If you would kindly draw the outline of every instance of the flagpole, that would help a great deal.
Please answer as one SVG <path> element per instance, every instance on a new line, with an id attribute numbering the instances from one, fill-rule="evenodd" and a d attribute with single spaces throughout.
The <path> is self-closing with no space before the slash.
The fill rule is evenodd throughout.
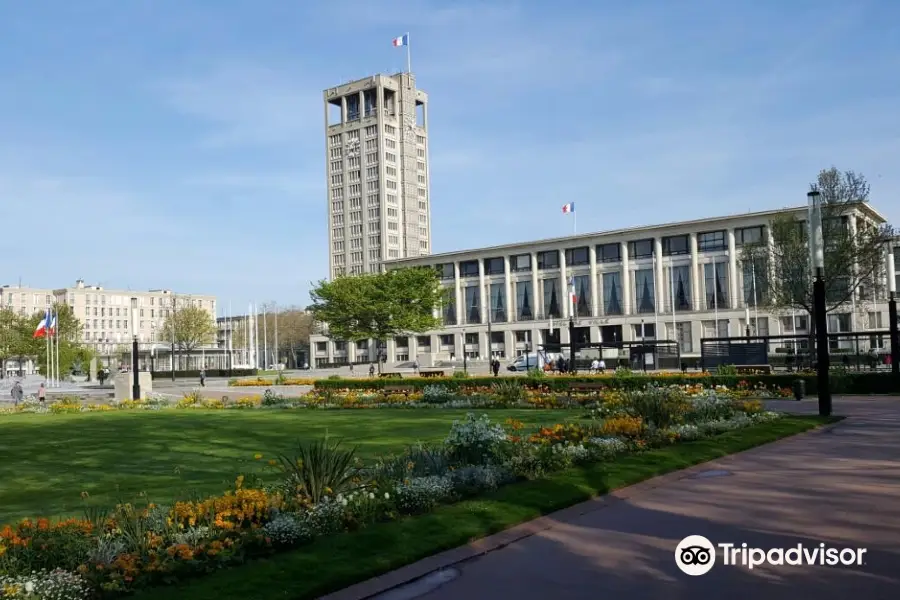
<path id="1" fill-rule="evenodd" d="M 46 348 L 46 359 L 45 376 L 47 387 L 52 387 L 53 380 L 52 379 L 52 366 L 50 358 L 51 354 L 50 342 L 50 338 L 48 330 L 49 326 L 49 310 L 45 310 L 45 328 L 44 333 L 47 339 L 45 344 Z"/>
<path id="2" fill-rule="evenodd" d="M 713 281 L 714 304 L 715 332 L 715 337 L 717 338 L 720 336 L 718 322 L 719 322 L 718 315 L 718 289 L 717 268 L 717 264 L 714 258 L 712 265 L 713 265 L 714 283 Z"/>
<path id="3" fill-rule="evenodd" d="M 408 32 L 406 33 L 407 61 L 407 73 L 411 75 L 411 52 L 410 37 Z"/>
<path id="4" fill-rule="evenodd" d="M 577 213 L 574 209 L 572 212 L 573 218 L 573 235 L 577 235 Z"/>
<path id="5" fill-rule="evenodd" d="M 674 291 L 674 265 L 670 263 L 670 299 L 672 307 L 673 338 L 673 341 L 677 341 L 677 334 L 676 315 Z"/>
<path id="6" fill-rule="evenodd" d="M 263 369 L 267 368 L 268 362 L 268 353 L 267 330 L 267 318 L 266 305 L 264 304 L 262 305 L 263 327 Z"/>
<path id="7" fill-rule="evenodd" d="M 59 332 L 60 328 L 60 323 L 58 309 L 57 309 L 54 321 L 55 350 L 56 355 L 55 359 L 56 367 L 57 387 L 60 387 L 61 383 L 61 376 L 59 356 L 60 340 Z"/>

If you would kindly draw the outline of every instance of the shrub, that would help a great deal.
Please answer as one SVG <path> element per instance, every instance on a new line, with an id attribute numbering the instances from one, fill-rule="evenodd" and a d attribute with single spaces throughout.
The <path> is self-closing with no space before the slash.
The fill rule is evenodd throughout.
<path id="1" fill-rule="evenodd" d="M 438 384 L 436 385 L 427 385 L 423 390 L 423 401 L 427 403 L 444 403 L 452 399 L 454 396 L 453 392 L 446 386 Z"/>
<path id="2" fill-rule="evenodd" d="M 727 365 L 721 365 L 717 367 L 716 372 L 717 376 L 730 377 L 735 377 L 739 374 L 736 365 L 725 364 Z"/>
<path id="3" fill-rule="evenodd" d="M 644 427 L 644 423 L 641 417 L 615 417 L 605 420 L 601 427 L 601 433 L 605 436 L 611 436 L 616 437 L 620 436 L 634 438 L 639 437 L 643 431 Z"/>
<path id="4" fill-rule="evenodd" d="M 85 582 L 79 575 L 60 569 L 56 569 L 51 571 L 43 570 L 16 576 L 0 576 L 0 597 L 12 600 L 82 600 L 88 597 L 89 589 Z"/>
<path id="5" fill-rule="evenodd" d="M 468 373 L 465 371 L 454 371 L 452 374 L 452 378 L 455 379 L 468 379 L 469 377 Z"/>
<path id="6" fill-rule="evenodd" d="M 319 441 L 299 444 L 296 453 L 292 456 L 281 454 L 279 458 L 279 464 L 283 477 L 284 486 L 292 495 L 304 497 L 314 504 L 320 503 L 324 497 L 347 493 L 358 486 L 356 481 L 361 471 L 355 464 L 355 447 L 345 451 L 340 446 L 340 441 L 332 442 L 327 439 Z"/>
<path id="7" fill-rule="evenodd" d="M 49 408 L 52 413 L 56 414 L 73 413 L 80 412 L 82 408 L 82 402 L 80 398 L 76 396 L 67 395 L 59 397 L 56 401 L 51 404 Z"/>
<path id="8" fill-rule="evenodd" d="M 684 392 L 678 388 L 673 387 L 661 388 L 652 387 L 642 391 L 631 391 L 626 395 L 625 404 L 631 414 L 642 419 L 647 424 L 662 429 L 667 428 L 681 420 L 688 408 Z"/>
<path id="9" fill-rule="evenodd" d="M 503 403 L 512 404 L 523 402 L 526 400 L 525 388 L 519 382 L 512 380 L 504 380 L 493 384 L 491 390 L 494 395 Z"/>
<path id="10" fill-rule="evenodd" d="M 492 423 L 487 414 L 477 418 L 473 413 L 468 413 L 463 421 L 454 421 L 449 434 L 444 443 L 449 455 L 460 464 L 487 464 L 495 457 L 498 447 L 507 440 L 507 434 L 500 425 Z"/>
<path id="11" fill-rule="evenodd" d="M 428 476 L 410 479 L 398 484 L 395 489 L 395 499 L 398 509 L 405 513 L 414 514 L 431 510 L 438 504 L 450 498 L 453 493 L 453 482 L 448 476 Z"/>

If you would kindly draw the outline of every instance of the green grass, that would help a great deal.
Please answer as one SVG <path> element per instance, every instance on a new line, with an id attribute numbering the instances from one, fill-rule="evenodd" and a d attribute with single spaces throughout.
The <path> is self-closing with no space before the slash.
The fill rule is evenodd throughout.
<path id="1" fill-rule="evenodd" d="M 593 497 L 656 476 L 774 441 L 838 419 L 822 419 L 818 417 L 790 417 L 777 422 L 731 432 L 711 439 L 672 446 L 638 455 L 626 456 L 612 463 L 592 465 L 554 474 L 549 478 L 506 486 L 490 494 L 453 505 L 440 507 L 432 513 L 397 521 L 377 524 L 358 532 L 322 538 L 300 549 L 171 587 L 152 588 L 136 595 L 137 600 L 221 600 L 231 598 L 252 598 L 256 600 L 305 600 L 345 587 L 442 551 Z"/>
<path id="2" fill-rule="evenodd" d="M 88 491 L 92 503 L 110 505 L 145 492 L 150 500 L 161 504 L 186 494 L 220 492 L 232 484 L 235 476 L 252 462 L 255 453 L 271 454 L 292 449 L 298 440 L 316 439 L 328 434 L 357 446 L 360 457 L 369 458 L 401 450 L 405 445 L 419 441 L 438 441 L 445 437 L 453 420 L 463 417 L 467 410 L 437 410 L 376 409 L 336 411 L 291 410 L 122 412 L 64 415 L 17 415 L 0 417 L 0 524 L 25 517 L 80 515 L 82 510 L 81 491 Z M 581 411 L 485 410 L 498 422 L 510 416 L 532 424 L 548 424 L 579 417 Z"/>

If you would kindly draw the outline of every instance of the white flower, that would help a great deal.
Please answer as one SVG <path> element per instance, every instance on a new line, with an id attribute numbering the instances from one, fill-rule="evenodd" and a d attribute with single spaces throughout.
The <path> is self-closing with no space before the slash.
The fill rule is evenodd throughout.
<path id="1" fill-rule="evenodd" d="M 374 493 L 370 492 L 368 496 L 370 500 L 374 500 L 375 496 Z"/>
<path id="2" fill-rule="evenodd" d="M 387 492 L 385 492 L 384 497 L 386 500 L 390 499 L 390 494 Z"/>
<path id="3" fill-rule="evenodd" d="M 34 583 L 31 581 L 27 581 L 29 582 L 26 582 L 24 587 L 26 592 L 30 594 L 34 591 Z"/>
<path id="4" fill-rule="evenodd" d="M 346 498 L 342 498 L 341 501 L 342 506 L 346 506 L 348 505 L 348 501 Z"/>

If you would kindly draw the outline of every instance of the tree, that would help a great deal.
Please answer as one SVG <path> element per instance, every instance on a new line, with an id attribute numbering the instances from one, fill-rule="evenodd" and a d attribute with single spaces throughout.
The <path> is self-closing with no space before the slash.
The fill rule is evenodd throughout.
<path id="1" fill-rule="evenodd" d="M 826 289 L 826 312 L 830 312 L 846 304 L 860 288 L 869 288 L 869 284 L 877 280 L 884 267 L 885 248 L 895 234 L 891 225 L 868 224 L 858 219 L 855 233 L 851 231 L 848 216 L 861 205 L 868 202 L 870 187 L 864 176 L 853 171 L 840 172 L 833 167 L 821 171 L 809 190 L 821 193 L 822 234 L 824 242 L 824 277 Z M 764 241 L 744 247 L 741 258 L 745 264 L 753 264 L 757 273 L 766 278 L 764 284 L 766 292 L 759 302 L 774 310 L 797 310 L 814 314 L 813 281 L 807 225 L 795 216 L 780 216 L 771 221 L 769 231 L 772 238 L 771 247 Z"/>
<path id="2" fill-rule="evenodd" d="M 161 332 L 162 339 L 169 341 L 174 340 L 179 350 L 190 352 L 205 344 L 212 343 L 215 339 L 217 328 L 215 321 L 207 310 L 196 306 L 186 306 L 170 312 L 163 324 Z"/>
<path id="3" fill-rule="evenodd" d="M 18 347 L 21 329 L 21 325 L 22 317 L 9 308 L 0 308 L 0 378 L 5 377 L 6 371 L 6 361 L 17 356 L 19 351 Z"/>
<path id="4" fill-rule="evenodd" d="M 53 341 L 59 344 L 58 354 L 60 375 L 70 373 L 76 364 L 83 365 L 93 358 L 93 352 L 82 344 L 82 323 L 75 315 L 71 307 L 63 302 L 52 305 L 51 311 L 57 316 L 56 330 L 57 334 Z M 47 353 L 47 343 L 46 338 L 34 338 L 34 333 L 38 324 L 44 317 L 44 311 L 38 311 L 33 315 L 19 319 L 17 330 L 16 349 L 15 355 L 21 362 L 27 357 L 32 357 L 36 359 L 40 372 L 44 374 L 48 374 Z"/>
<path id="5" fill-rule="evenodd" d="M 327 335 L 333 339 L 350 340 L 372 339 L 383 341 L 402 333 L 418 333 L 440 327 L 441 319 L 435 315 L 448 292 L 441 284 L 436 270 L 426 267 L 409 268 L 390 270 L 383 273 L 356 275 L 337 278 L 330 282 L 320 281 L 310 292 L 312 303 L 309 310 L 315 320 L 327 324 Z"/>
<path id="6" fill-rule="evenodd" d="M 296 367 L 296 351 L 308 346 L 314 323 L 313 315 L 297 307 L 279 308 L 273 302 L 265 305 L 266 309 L 265 318 L 260 314 L 260 327 L 266 327 L 267 340 L 276 357 L 280 358 L 286 354 L 289 358 L 288 363 L 289 367 Z M 277 341 L 275 334 L 277 330 Z"/>

